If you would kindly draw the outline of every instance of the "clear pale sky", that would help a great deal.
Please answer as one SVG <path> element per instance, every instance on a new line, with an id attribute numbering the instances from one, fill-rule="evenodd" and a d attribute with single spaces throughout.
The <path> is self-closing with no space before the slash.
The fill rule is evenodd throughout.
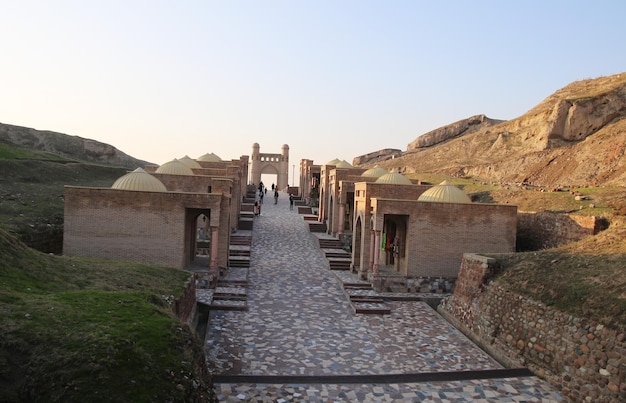
<path id="1" fill-rule="evenodd" d="M 228 160 L 251 154 L 252 143 L 258 142 L 262 153 L 279 153 L 283 143 L 290 146 L 290 165 L 295 165 L 296 177 L 300 160 L 306 157 L 321 165 L 337 157 L 352 162 L 353 157 L 384 148 L 403 149 L 420 134 L 479 113 L 498 119 L 514 119 L 572 81 L 626 72 L 626 1 L 546 1 L 350 1 L 272 1 L 46 0 L 0 0 L 0 122 L 80 136 L 108 143 L 137 158 L 160 164 L 185 155 L 195 158 L 210 151 Z"/>

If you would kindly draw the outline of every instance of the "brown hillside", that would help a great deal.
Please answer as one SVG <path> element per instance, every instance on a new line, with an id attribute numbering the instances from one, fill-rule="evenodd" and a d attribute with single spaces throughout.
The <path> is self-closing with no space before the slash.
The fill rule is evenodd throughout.
<path id="1" fill-rule="evenodd" d="M 541 186 L 593 186 L 626 184 L 626 162 L 624 158 L 626 143 L 626 72 L 618 75 L 574 82 L 554 93 L 525 114 L 515 119 L 450 138 L 445 138 L 434 145 L 407 150 L 402 156 L 378 164 L 388 169 L 398 169 L 402 172 L 421 173 L 438 173 L 455 176 L 470 176 L 484 180 L 506 183 L 525 183 Z"/>
<path id="2" fill-rule="evenodd" d="M 30 128 L 0 123 L 0 142 L 8 143 L 23 149 L 45 151 L 59 156 L 66 159 L 127 168 L 132 169 L 146 165 L 148 163 L 129 156 L 111 145 L 92 140 L 50 131 L 42 131 Z"/>

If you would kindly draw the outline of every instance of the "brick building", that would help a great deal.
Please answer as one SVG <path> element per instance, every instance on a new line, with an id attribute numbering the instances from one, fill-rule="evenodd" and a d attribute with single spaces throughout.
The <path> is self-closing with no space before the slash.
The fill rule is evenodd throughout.
<path id="1" fill-rule="evenodd" d="M 223 161 L 213 154 L 208 162 L 206 155 L 194 161 L 187 157 L 171 161 L 161 166 L 146 166 L 145 170 L 140 168 L 118 179 L 111 188 L 65 187 L 64 255 L 105 258 L 164 265 L 184 269 L 194 262 L 200 234 L 205 234 L 209 244 L 208 252 L 210 256 L 208 264 L 211 269 L 228 266 L 228 254 L 231 232 L 236 230 L 248 172 L 248 156 L 242 156 L 239 160 Z"/>
<path id="2" fill-rule="evenodd" d="M 386 275 L 400 275 L 406 278 L 429 277 L 456 278 L 463 253 L 470 252 L 495 253 L 515 252 L 517 218 L 517 206 L 506 205 L 474 203 L 458 188 L 445 181 L 434 187 L 412 184 L 408 179 L 402 180 L 399 173 L 383 175 L 374 182 L 361 182 L 354 185 L 354 218 L 352 230 L 352 265 L 361 277 L 370 279 L 375 284 Z"/>

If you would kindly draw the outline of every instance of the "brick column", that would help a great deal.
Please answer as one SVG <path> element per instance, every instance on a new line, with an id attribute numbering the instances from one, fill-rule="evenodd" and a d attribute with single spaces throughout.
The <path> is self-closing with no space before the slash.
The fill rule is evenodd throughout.
<path id="1" fill-rule="evenodd" d="M 379 263 L 380 249 L 381 235 L 380 231 L 375 231 L 375 237 L 374 252 L 373 273 L 374 276 L 378 276 L 379 272 Z"/>
<path id="2" fill-rule="evenodd" d="M 345 212 L 345 204 L 340 202 L 339 206 L 338 225 L 338 235 L 342 235 L 344 230 Z"/>
<path id="3" fill-rule="evenodd" d="M 219 231 L 219 227 L 215 226 L 211 228 L 211 248 L 210 265 L 210 269 L 218 269 L 218 261 Z"/>
<path id="4" fill-rule="evenodd" d="M 371 230 L 370 233 L 370 240 L 368 262 L 367 270 L 368 272 L 372 270 L 373 269 L 375 249 L 375 231 Z"/>

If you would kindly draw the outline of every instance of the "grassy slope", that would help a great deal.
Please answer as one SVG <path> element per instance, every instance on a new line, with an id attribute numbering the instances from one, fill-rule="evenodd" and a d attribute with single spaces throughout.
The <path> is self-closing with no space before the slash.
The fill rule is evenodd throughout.
<path id="1" fill-rule="evenodd" d="M 624 219 L 614 219 L 611 228 L 597 235 L 557 249 L 497 256 L 502 268 L 495 280 L 514 291 L 576 316 L 598 322 L 616 329 L 626 330 L 626 251 L 626 224 Z"/>
<path id="2" fill-rule="evenodd" d="M 52 256 L 37 252 L 18 241 L 15 236 L 45 251 L 59 251 L 62 234 L 64 185 L 109 186 L 127 171 L 123 168 L 110 167 L 65 160 L 49 153 L 22 149 L 0 142 L 0 229 L 0 299 L 0 401 L 86 401 L 185 401 L 206 399 L 209 394 L 202 384 L 204 356 L 201 342 L 175 318 L 169 305 L 173 297 L 179 295 L 189 274 L 173 269 L 120 262 Z M 194 380 L 202 385 L 196 389 L 191 385 Z"/>
<path id="3" fill-rule="evenodd" d="M 175 269 L 120 262 L 60 257 L 42 254 L 26 247 L 4 231 L 0 231 L 0 314 L 0 401 L 180 401 L 194 400 L 193 394 L 206 388 L 193 389 L 192 381 L 202 385 L 203 375 L 201 369 L 204 360 L 201 345 L 186 326 L 182 326 L 174 315 L 170 306 L 173 296 L 179 295 L 189 274 Z M 184 391 L 177 389 L 178 383 L 185 387 Z"/>
<path id="4" fill-rule="evenodd" d="M 45 252 L 60 253 L 62 248 L 63 218 L 63 198 L 65 185 L 86 186 L 103 186 L 108 187 L 118 178 L 126 173 L 126 169 L 117 167 L 104 166 L 66 160 L 49 153 L 22 149 L 0 142 L 0 227 L 5 229 L 29 246 Z"/>

